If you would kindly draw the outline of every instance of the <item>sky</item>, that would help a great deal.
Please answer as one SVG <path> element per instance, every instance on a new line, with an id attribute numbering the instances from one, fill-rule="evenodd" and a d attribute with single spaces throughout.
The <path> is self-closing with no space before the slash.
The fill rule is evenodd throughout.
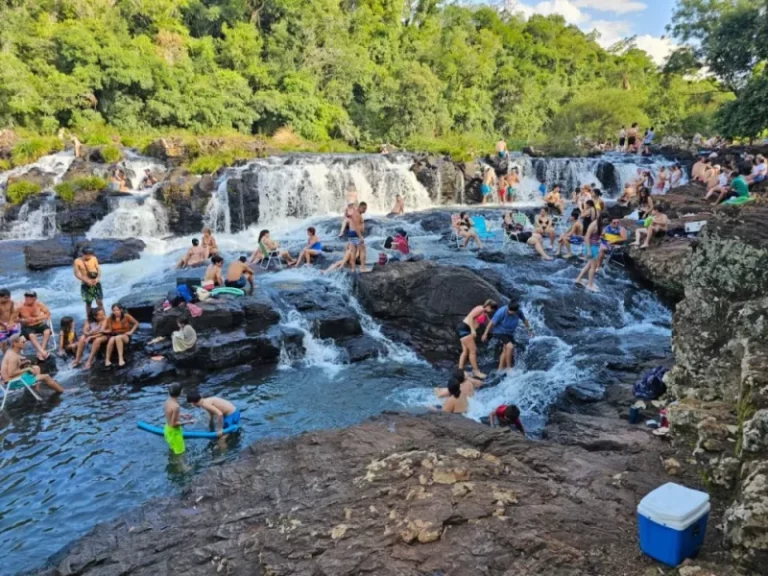
<path id="1" fill-rule="evenodd" d="M 670 22 L 676 0 L 505 0 L 507 7 L 526 16 L 536 13 L 547 15 L 552 14 L 561 14 L 567 22 L 578 26 L 586 32 L 590 32 L 596 29 L 601 35 L 599 42 L 605 47 L 609 47 L 617 41 L 630 36 L 636 36 L 635 45 L 649 53 L 656 63 L 662 65 L 675 44 L 666 36 L 665 26 Z"/>

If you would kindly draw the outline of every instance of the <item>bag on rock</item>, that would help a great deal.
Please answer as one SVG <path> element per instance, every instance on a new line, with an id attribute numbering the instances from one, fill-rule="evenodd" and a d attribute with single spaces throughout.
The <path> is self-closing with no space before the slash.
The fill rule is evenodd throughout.
<path id="1" fill-rule="evenodd" d="M 666 392 L 666 386 L 662 380 L 668 369 L 660 366 L 649 371 L 633 385 L 633 393 L 635 397 L 647 400 L 655 400 Z"/>
<path id="2" fill-rule="evenodd" d="M 201 287 L 196 288 L 196 293 L 198 300 L 202 302 L 208 300 L 211 296 L 210 292 L 206 289 Z"/>

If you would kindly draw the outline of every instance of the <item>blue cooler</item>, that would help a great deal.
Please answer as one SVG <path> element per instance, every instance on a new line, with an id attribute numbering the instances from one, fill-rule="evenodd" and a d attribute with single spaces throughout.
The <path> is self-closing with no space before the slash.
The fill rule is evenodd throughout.
<path id="1" fill-rule="evenodd" d="M 687 488 L 674 483 L 667 483 L 654 490 L 644 497 L 638 506 L 638 520 L 640 547 L 645 554 L 669 566 L 676 567 L 687 558 L 696 557 L 703 543 L 710 509 L 709 494 Z"/>

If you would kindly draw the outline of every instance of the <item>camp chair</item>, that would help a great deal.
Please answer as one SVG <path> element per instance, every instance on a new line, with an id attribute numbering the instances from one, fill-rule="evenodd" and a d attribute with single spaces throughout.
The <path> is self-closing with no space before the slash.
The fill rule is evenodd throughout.
<path id="1" fill-rule="evenodd" d="M 51 335 L 48 342 L 48 350 L 54 350 L 58 349 L 58 342 L 55 329 L 53 325 L 52 318 L 49 318 L 46 323 L 47 327 L 51 330 Z"/>
<path id="2" fill-rule="evenodd" d="M 42 399 L 33 388 L 36 383 L 34 376 L 30 373 L 26 372 L 19 377 L 13 380 L 9 383 L 6 383 L 0 378 L 0 390 L 3 394 L 2 403 L 0 406 L 0 412 L 4 409 L 8 396 L 13 393 L 18 392 L 22 392 L 26 390 L 38 401 L 42 401 Z"/>
<path id="3" fill-rule="evenodd" d="M 263 243 L 259 243 L 259 250 L 262 256 L 260 263 L 260 268 L 263 270 L 268 270 L 270 265 L 273 260 L 276 262 L 278 269 L 283 269 L 283 264 L 281 256 L 279 255 L 279 251 L 270 251 L 265 247 Z"/>
<path id="4" fill-rule="evenodd" d="M 525 230 L 525 227 L 530 225 L 530 222 L 527 216 L 523 213 L 519 212 L 515 212 L 512 216 L 513 223 L 522 226 Z M 511 232 L 504 230 L 502 247 L 506 247 L 506 244 L 512 242 L 513 237 L 516 242 L 519 232 Z"/>
<path id="5" fill-rule="evenodd" d="M 606 269 L 611 262 L 623 267 L 626 267 L 627 252 L 629 247 L 632 235 L 632 231 L 627 229 L 627 240 L 620 244 L 614 244 L 612 250 L 606 253 L 602 268 L 602 271 Z"/>
<path id="6" fill-rule="evenodd" d="M 488 230 L 486 221 L 484 217 L 480 216 L 476 216 L 471 218 L 474 227 L 481 241 L 485 242 L 491 240 L 495 237 L 494 233 Z"/>

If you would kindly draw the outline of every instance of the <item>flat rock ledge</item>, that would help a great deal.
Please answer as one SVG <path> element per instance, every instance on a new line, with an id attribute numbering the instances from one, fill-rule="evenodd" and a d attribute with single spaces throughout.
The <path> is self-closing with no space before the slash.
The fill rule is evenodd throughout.
<path id="1" fill-rule="evenodd" d="M 651 450 L 566 446 L 545 441 L 533 442 L 515 433 L 487 428 L 463 417 L 437 413 L 418 416 L 387 413 L 352 428 L 303 434 L 295 438 L 252 444 L 235 463 L 211 469 L 192 482 L 181 497 L 152 501 L 127 516 L 100 526 L 51 560 L 49 567 L 37 573 L 46 576 L 156 576 L 160 574 L 252 576 L 325 575 L 430 576 L 469 575 L 642 575 L 655 565 L 640 554 L 637 546 L 635 508 L 642 495 L 666 480 L 658 455 Z"/>

